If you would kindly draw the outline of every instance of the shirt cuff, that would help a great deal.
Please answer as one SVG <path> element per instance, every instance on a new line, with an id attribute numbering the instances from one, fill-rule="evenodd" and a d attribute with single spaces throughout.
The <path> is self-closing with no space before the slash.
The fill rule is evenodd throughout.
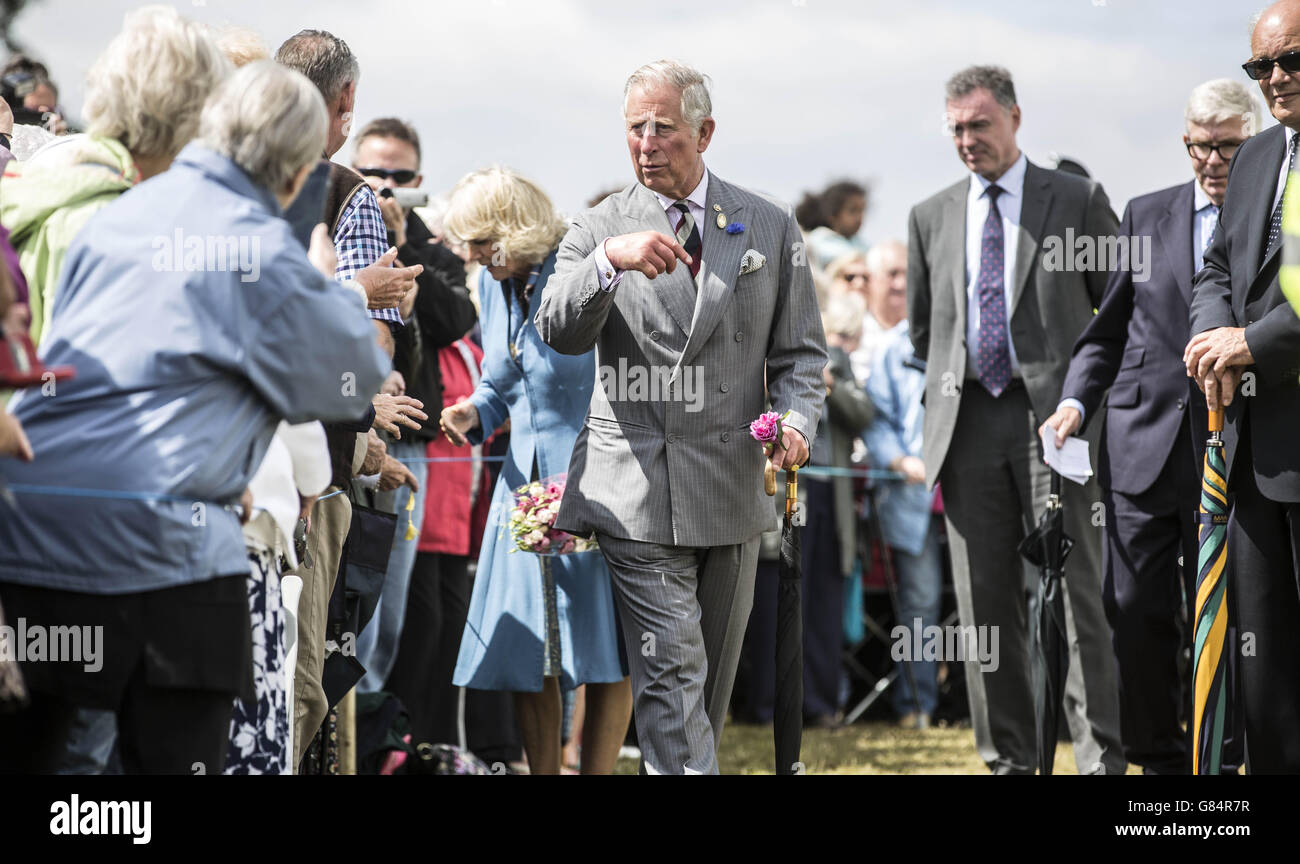
<path id="1" fill-rule="evenodd" d="M 1059 404 L 1057 408 L 1058 412 L 1068 407 L 1072 407 L 1078 411 L 1080 415 L 1080 426 L 1082 427 L 1086 412 L 1083 405 L 1079 400 L 1072 398 L 1064 398 Z"/>
<path id="2" fill-rule="evenodd" d="M 604 247 L 608 238 L 595 249 L 596 266 L 598 278 L 601 289 L 605 291 L 610 291 L 620 282 L 624 271 L 616 269 L 609 260 Z"/>

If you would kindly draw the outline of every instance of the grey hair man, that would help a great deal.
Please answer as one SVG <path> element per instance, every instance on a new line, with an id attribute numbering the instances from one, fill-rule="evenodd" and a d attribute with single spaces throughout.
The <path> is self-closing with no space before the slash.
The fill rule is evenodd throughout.
<path id="1" fill-rule="evenodd" d="M 406 466 L 388 456 L 383 442 L 370 432 L 372 426 L 400 435 L 399 425 L 418 430 L 427 416 L 420 401 L 404 395 L 375 394 L 370 414 L 354 423 L 325 424 L 333 469 L 330 487 L 312 509 L 305 562 L 298 572 L 304 583 L 300 601 L 298 666 L 295 681 L 295 760 L 300 759 L 328 710 L 322 685 L 327 607 L 351 520 L 349 496 L 329 494 L 349 486 L 354 475 L 379 473 L 385 489 L 404 483 L 415 490 L 419 483 Z M 398 249 L 389 246 L 383 217 L 373 190 L 358 173 L 332 161 L 321 219 L 330 230 L 337 258 L 336 279 L 357 281 L 365 290 L 379 343 L 391 358 L 395 346 L 393 332 L 404 325 L 398 305 L 413 288 L 423 266 L 393 267 Z M 359 71 L 358 61 L 345 42 L 327 31 L 304 30 L 287 39 L 276 52 L 276 61 L 303 74 L 314 84 L 325 104 L 329 127 L 322 155 L 327 159 L 341 148 L 350 133 Z"/>
<path id="2" fill-rule="evenodd" d="M 960 181 L 914 207 L 909 218 L 908 306 L 915 357 L 927 362 L 923 459 L 928 483 L 942 486 L 961 624 L 1000 633 L 1001 657 L 995 670 L 967 659 L 965 668 L 978 753 L 995 773 L 1030 773 L 1037 766 L 1036 730 L 1022 559 L 1017 548 L 1046 504 L 1051 479 L 1033 431 L 1057 404 L 1069 361 L 1061 347 L 1075 342 L 1104 296 L 1106 266 L 1082 270 L 1057 266 L 1045 251 L 1063 238 L 1085 243 L 1112 242 L 1117 223 L 1102 187 L 1088 179 L 1029 163 L 1015 139 L 1022 117 L 1011 75 L 1001 67 L 977 66 L 958 71 L 947 83 L 946 104 L 953 144 L 967 172 Z M 1066 531 L 1076 542 L 1066 566 L 1067 617 L 1070 651 L 1064 706 L 1080 773 L 1124 773 L 1114 673 L 1101 597 L 1100 530 L 1092 520 L 1100 494 L 1094 479 L 1082 485 L 1067 481 L 1063 493 Z"/>
<path id="3" fill-rule="evenodd" d="M 632 678 L 640 746 L 648 773 L 717 773 L 716 755 L 753 595 L 759 536 L 772 522 L 772 503 L 762 492 L 763 450 L 748 436 L 748 425 L 770 406 L 785 416 L 783 437 L 774 442 L 773 464 L 788 468 L 805 462 L 826 392 L 822 374 L 827 355 L 810 269 L 801 255 L 801 236 L 790 207 L 726 182 L 707 169 L 702 159 L 716 128 L 706 78 L 695 69 L 671 60 L 642 66 L 628 78 L 624 92 L 624 132 L 637 182 L 577 217 L 561 245 L 555 271 L 534 320 L 543 339 L 558 351 L 575 355 L 596 349 L 598 366 L 639 368 L 677 383 L 647 400 L 597 384 L 573 453 L 557 527 L 584 536 L 595 534 L 612 574 Z M 690 367 L 711 397 L 701 411 L 681 399 L 683 367 Z"/>
<path id="4" fill-rule="evenodd" d="M 1180 606 L 1195 610 L 1199 478 L 1207 420 L 1204 402 L 1185 372 L 1183 358 L 1193 280 L 1217 227 L 1232 156 L 1260 125 L 1260 109 L 1248 89 L 1240 82 L 1218 78 L 1195 87 L 1187 103 L 1183 136 L 1194 178 L 1178 185 L 1134 198 L 1125 209 L 1118 236 L 1129 246 L 1135 264 L 1112 271 L 1103 303 L 1076 343 L 1057 411 L 1045 421 L 1059 443 L 1088 424 L 1105 427 L 1098 462 L 1105 509 L 1103 600 L 1111 630 L 1118 677 L 1122 734 L 1126 758 L 1151 774 L 1189 773 L 1191 724 L 1182 730 L 1183 694 L 1193 692 L 1189 674 L 1179 677 L 1180 656 L 1191 642 L 1192 621 L 1180 629 Z M 1228 733 L 1231 753 L 1224 768 L 1234 773 L 1241 760 L 1239 734 Z M 1144 244 L 1147 267 L 1138 269 L 1133 251 Z"/>

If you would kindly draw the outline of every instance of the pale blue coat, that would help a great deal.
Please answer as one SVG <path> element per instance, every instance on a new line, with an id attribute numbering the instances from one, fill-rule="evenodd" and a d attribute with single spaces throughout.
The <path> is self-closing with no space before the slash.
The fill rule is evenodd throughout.
<path id="1" fill-rule="evenodd" d="M 577 434 L 586 416 L 595 380 L 595 353 L 567 357 L 543 343 L 533 323 L 540 299 L 554 268 L 556 255 L 552 251 L 543 264 L 526 312 L 511 293 L 508 304 L 502 284 L 483 271 L 479 285 L 484 356 L 482 378 L 472 397 L 482 425 L 468 437 L 476 444 L 510 418 L 510 447 L 494 490 L 454 680 L 455 685 L 480 689 L 534 692 L 541 690 L 545 642 L 545 612 L 542 569 L 539 556 L 515 550 L 506 526 L 512 505 L 511 491 L 531 479 L 535 459 L 538 479 L 566 473 Z M 579 684 L 613 682 L 625 677 L 609 572 L 599 551 L 547 557 L 555 580 L 562 669 L 561 688 L 570 690 Z M 509 347 L 512 341 L 517 351 L 513 360 Z"/>

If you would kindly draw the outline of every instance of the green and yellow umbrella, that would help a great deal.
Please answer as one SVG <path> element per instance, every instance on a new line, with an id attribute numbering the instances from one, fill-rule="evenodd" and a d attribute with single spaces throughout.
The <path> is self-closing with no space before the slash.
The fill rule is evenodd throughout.
<path id="1" fill-rule="evenodd" d="M 1198 531 L 1198 562 L 1193 653 L 1194 663 L 1193 774 L 1219 774 L 1222 759 L 1225 719 L 1227 707 L 1225 638 L 1227 627 L 1227 610 L 1225 568 L 1227 556 L 1226 537 L 1229 512 L 1224 451 L 1221 435 L 1223 427 L 1223 412 L 1211 410 L 1209 414 L 1209 437 L 1205 453 Z"/>

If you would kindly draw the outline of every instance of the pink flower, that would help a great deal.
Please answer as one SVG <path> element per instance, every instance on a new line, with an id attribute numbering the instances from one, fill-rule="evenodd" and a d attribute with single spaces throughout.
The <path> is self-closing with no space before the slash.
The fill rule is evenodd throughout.
<path id="1" fill-rule="evenodd" d="M 781 425 L 781 417 L 775 412 L 766 412 L 750 424 L 751 436 L 756 440 L 763 443 L 768 443 L 776 441 Z"/>

